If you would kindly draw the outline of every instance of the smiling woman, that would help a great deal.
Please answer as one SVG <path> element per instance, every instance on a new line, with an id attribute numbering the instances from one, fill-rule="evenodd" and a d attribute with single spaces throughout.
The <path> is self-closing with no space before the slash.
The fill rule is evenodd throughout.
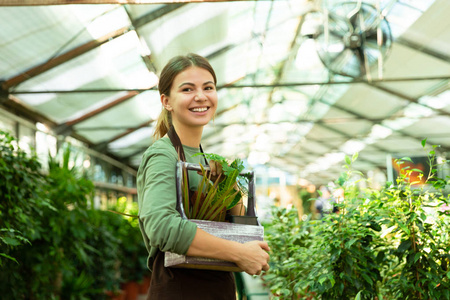
<path id="1" fill-rule="evenodd" d="M 216 237 L 198 228 L 196 224 L 180 217 L 177 206 L 175 166 L 178 160 L 197 164 L 201 162 L 205 165 L 206 157 L 194 155 L 203 151 L 200 144 L 203 128 L 213 118 L 218 103 L 216 87 L 216 77 L 214 71 L 206 59 L 195 54 L 174 57 L 163 69 L 160 77 L 159 90 L 163 109 L 157 123 L 154 136 L 156 140 L 145 152 L 138 172 L 137 181 L 139 208 L 139 221 L 145 244 L 149 252 L 148 266 L 152 273 L 151 285 L 149 290 L 148 299 L 156 300 L 169 299 L 199 299 L 224 300 L 235 299 L 236 293 L 234 277 L 231 272 L 164 267 L 165 251 L 185 255 L 219 259 L 236 263 L 239 268 L 252 275 L 258 275 L 264 270 L 268 270 L 269 250 L 267 243 L 260 241 L 252 241 L 244 244 Z M 189 184 L 191 188 L 197 187 L 201 178 L 197 173 L 189 174 Z M 216 161 L 209 161 L 212 175 L 222 173 Z"/>
<path id="2" fill-rule="evenodd" d="M 203 68 L 191 66 L 175 77 L 169 95 L 161 94 L 161 101 L 165 109 L 171 113 L 172 117 L 172 122 L 179 135 L 183 135 L 183 132 L 193 130 L 197 133 L 191 136 L 192 132 L 187 136 L 189 140 L 184 141 L 186 146 L 198 147 L 198 139 L 197 135 L 202 133 L 203 126 L 209 122 L 215 113 L 217 106 L 217 95 L 214 78 L 211 73 Z"/>

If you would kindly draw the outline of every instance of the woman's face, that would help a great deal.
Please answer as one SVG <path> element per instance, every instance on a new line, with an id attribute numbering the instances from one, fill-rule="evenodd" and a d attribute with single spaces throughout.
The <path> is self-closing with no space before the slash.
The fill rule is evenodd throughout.
<path id="1" fill-rule="evenodd" d="M 197 127 L 206 125 L 214 115 L 217 108 L 217 92 L 213 76 L 205 69 L 193 66 L 186 69 L 180 73 L 175 77 L 171 87 L 170 96 L 161 95 L 161 101 L 164 106 L 172 115 L 172 122 L 176 128 L 182 126 L 185 128 Z"/>

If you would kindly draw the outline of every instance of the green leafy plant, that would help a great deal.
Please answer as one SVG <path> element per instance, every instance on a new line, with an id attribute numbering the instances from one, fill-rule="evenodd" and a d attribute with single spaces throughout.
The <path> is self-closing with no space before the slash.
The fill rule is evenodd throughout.
<path id="1" fill-rule="evenodd" d="M 30 269 L 36 266 L 29 264 L 33 252 L 27 250 L 45 235 L 46 227 L 44 215 L 46 210 L 55 210 L 46 194 L 50 186 L 45 175 L 40 173 L 41 166 L 35 154 L 28 154 L 18 146 L 18 142 L 13 136 L 6 132 L 0 131 L 0 179 L 0 232 L 2 248 L 0 258 L 0 293 L 4 299 L 21 299 L 33 294 L 36 298 L 50 295 L 52 287 L 50 283 L 56 277 L 54 272 L 45 272 L 36 277 Z M 41 254 L 34 251 L 33 256 L 37 257 Z M 46 266 L 42 266 L 44 271 Z"/>
<path id="2" fill-rule="evenodd" d="M 109 208 L 109 210 L 120 214 L 116 214 L 121 220 L 120 225 L 115 227 L 114 231 L 116 236 L 120 241 L 120 248 L 118 252 L 120 262 L 120 278 L 122 282 L 128 282 L 132 281 L 137 282 L 141 281 L 148 272 L 147 265 L 147 261 L 148 253 L 143 242 L 141 233 L 139 227 L 139 220 L 135 217 L 138 213 L 138 203 L 128 201 L 126 197 L 121 197 L 117 199 L 116 203 Z"/>
<path id="3" fill-rule="evenodd" d="M 5 245 L 1 248 L 7 247 L 11 249 L 13 248 L 27 243 L 30 244 L 29 240 L 22 235 L 19 231 L 13 229 L 9 229 L 3 228 L 1 229 L 0 230 L 0 245 Z M 18 263 L 18 262 L 15 258 L 10 256 L 5 253 L 0 253 L 0 256 Z M 2 260 L 0 260 L 0 267 L 3 265 Z"/>
<path id="4" fill-rule="evenodd" d="M 309 250 L 315 241 L 314 233 L 310 228 L 311 224 L 309 219 L 299 221 L 297 209 L 286 209 L 273 206 L 271 213 L 273 221 L 269 224 L 263 224 L 265 228 L 265 239 L 269 244 L 271 249 L 270 256 L 270 271 L 262 275 L 266 286 L 268 286 L 275 298 L 284 299 L 296 299 L 299 297 L 306 297 L 314 295 L 296 284 L 299 282 L 306 279 L 309 272 L 313 266 Z"/>
<path id="5" fill-rule="evenodd" d="M 450 271 L 448 267 L 450 260 L 450 237 L 448 231 L 449 219 L 447 215 L 439 212 L 440 208 L 448 205 L 450 200 L 448 194 L 444 189 L 449 182 L 448 178 L 442 179 L 437 176 L 440 167 L 437 163 L 435 149 L 439 146 L 432 146 L 432 150 L 427 155 L 430 167 L 429 174 L 423 174 L 422 170 L 412 169 L 404 163 L 412 160 L 406 157 L 395 161 L 403 169 L 397 180 L 397 185 L 390 185 L 384 191 L 382 199 L 387 205 L 386 210 L 390 217 L 386 223 L 387 227 L 392 229 L 390 234 L 395 236 L 398 241 L 394 249 L 390 249 L 389 253 L 395 260 L 398 267 L 387 273 L 386 285 L 389 289 L 395 291 L 394 296 L 397 299 L 450 299 Z M 426 176 L 425 185 L 417 185 L 417 182 L 410 182 L 410 178 L 413 172 L 419 173 L 419 178 Z M 422 145 L 425 150 L 427 140 L 423 140 Z"/>
<path id="6" fill-rule="evenodd" d="M 268 240 L 271 248 L 276 250 L 271 253 L 271 268 L 264 276 L 274 295 L 274 299 L 295 299 L 304 297 L 310 299 L 449 299 L 450 281 L 450 237 L 448 231 L 450 219 L 448 213 L 450 199 L 448 193 L 449 178 L 439 178 L 439 169 L 443 166 L 437 165 L 436 152 L 437 146 L 432 146 L 432 150 L 427 153 L 430 166 L 429 174 L 415 175 L 423 171 L 409 166 L 410 158 L 405 157 L 396 161 L 401 170 L 395 184 L 388 182 L 379 190 L 366 188 L 368 179 L 351 167 L 358 156 L 345 157 L 345 172 L 335 182 L 336 188 L 343 189 L 345 197 L 337 203 L 338 213 L 325 214 L 321 220 L 295 220 L 293 212 L 291 218 L 286 218 L 283 212 L 276 212 L 272 223 L 267 225 Z M 296 236 L 303 238 L 304 242 L 297 242 L 294 236 L 284 237 L 282 227 L 289 235 L 293 235 L 293 230 L 297 230 Z M 426 178 L 425 184 L 410 180 L 414 177 L 421 179 Z M 421 143 L 426 152 L 426 139 Z"/>
<path id="7" fill-rule="evenodd" d="M 216 154 L 205 154 L 201 153 L 197 155 L 203 155 L 209 160 L 213 160 L 220 163 L 222 167 L 223 173 L 218 176 L 213 183 L 211 173 L 206 171 L 203 165 L 200 164 L 202 177 L 199 181 L 196 192 L 190 195 L 188 181 L 188 174 L 187 170 L 183 170 L 182 187 L 183 193 L 182 193 L 184 209 L 188 218 L 193 219 L 225 221 L 226 211 L 234 207 L 246 192 L 245 183 L 246 176 L 240 175 L 244 168 L 243 161 L 236 159 L 230 163 L 223 157 Z"/>

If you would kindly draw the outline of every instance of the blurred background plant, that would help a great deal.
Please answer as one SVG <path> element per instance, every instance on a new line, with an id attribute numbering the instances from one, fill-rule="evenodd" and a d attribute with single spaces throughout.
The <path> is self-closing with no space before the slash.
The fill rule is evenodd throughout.
<path id="1" fill-rule="evenodd" d="M 0 132 L 0 176 L 5 179 L 0 181 L 0 269 L 0 293 L 4 299 L 107 299 L 106 291 L 118 291 L 125 280 L 141 280 L 146 270 L 146 261 L 147 253 L 140 234 L 136 219 L 125 218 L 124 216 L 93 208 L 94 185 L 81 170 L 71 165 L 75 158 L 69 144 L 63 148 L 56 158 L 49 157 L 48 174 L 43 174 L 36 156 L 29 155 L 20 149 L 16 140 L 6 132 Z M 137 204 L 127 204 L 127 199 L 118 199 L 117 207 L 128 206 L 123 210 L 137 213 Z"/>
<path id="2" fill-rule="evenodd" d="M 319 220 L 306 219 L 298 220 L 296 211 L 274 208 L 272 222 L 265 225 L 268 241 L 271 248 L 271 268 L 263 277 L 276 299 L 449 299 L 450 282 L 449 259 L 450 247 L 448 230 L 449 220 L 447 208 L 450 202 L 448 191 L 449 178 L 438 178 L 440 164 L 436 163 L 435 145 L 427 154 L 430 166 L 430 174 L 423 174 L 427 179 L 424 185 L 410 180 L 412 172 L 420 172 L 402 164 L 411 158 L 405 157 L 396 161 L 402 170 L 396 183 L 389 182 L 381 189 L 363 188 L 368 180 L 359 172 L 352 169 L 352 163 L 358 158 L 356 153 L 352 158 L 346 157 L 345 172 L 335 182 L 334 188 L 344 190 L 344 196 L 336 202 L 337 212 L 326 214 Z M 427 152 L 425 139 L 421 144 Z"/>

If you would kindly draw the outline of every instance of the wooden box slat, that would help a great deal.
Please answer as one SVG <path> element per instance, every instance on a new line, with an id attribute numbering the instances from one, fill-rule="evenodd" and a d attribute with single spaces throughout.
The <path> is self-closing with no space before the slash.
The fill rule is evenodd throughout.
<path id="1" fill-rule="evenodd" d="M 261 226 L 247 225 L 231 223 L 199 220 L 189 220 L 197 224 L 198 228 L 202 229 L 207 232 L 217 237 L 237 242 L 244 243 L 255 240 L 259 240 L 262 241 L 264 236 L 264 228 Z M 243 271 L 234 263 L 216 259 L 212 259 L 200 257 L 194 257 L 177 254 L 169 252 L 165 252 L 165 267 L 188 268 L 238 272 Z"/>

